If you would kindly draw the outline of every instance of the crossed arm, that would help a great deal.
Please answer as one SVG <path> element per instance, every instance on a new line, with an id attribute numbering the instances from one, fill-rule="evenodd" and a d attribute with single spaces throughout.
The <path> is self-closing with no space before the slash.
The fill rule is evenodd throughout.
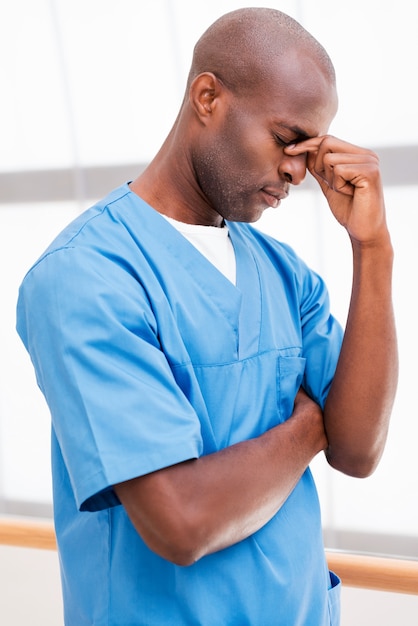
<path id="1" fill-rule="evenodd" d="M 115 490 L 137 530 L 149 547 L 165 558 L 181 565 L 189 565 L 201 557 L 236 543 L 257 531 L 274 516 L 294 487 L 314 456 L 326 446 L 322 414 L 322 410 L 301 390 L 297 395 L 293 415 L 289 420 L 265 433 L 260 437 L 239 443 L 215 453 L 169 467 L 115 486 Z"/>
<path id="2" fill-rule="evenodd" d="M 319 407 L 301 390 L 297 396 L 291 418 L 257 438 L 237 444 L 213 454 L 179 464 L 115 486 L 115 490 L 138 532 L 150 548 L 165 558 L 181 565 L 188 565 L 205 555 L 238 542 L 261 528 L 280 508 L 315 455 L 323 449 L 331 466 L 353 476 L 368 476 L 377 465 L 384 447 L 397 380 L 397 349 L 391 297 L 391 276 L 393 253 L 386 224 L 382 188 L 377 158 L 374 154 L 331 137 L 319 137 L 285 148 L 288 157 L 305 155 L 307 167 L 321 187 L 336 218 L 347 229 L 353 248 L 353 291 L 341 354 L 323 415 Z"/>

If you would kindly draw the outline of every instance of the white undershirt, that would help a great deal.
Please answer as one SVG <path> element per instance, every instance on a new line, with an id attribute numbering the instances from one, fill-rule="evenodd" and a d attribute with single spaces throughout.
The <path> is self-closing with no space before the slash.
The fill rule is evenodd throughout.
<path id="1" fill-rule="evenodd" d="M 235 285 L 236 283 L 236 262 L 234 249 L 229 234 L 228 226 L 216 227 L 183 223 L 163 215 L 167 220 L 171 224 L 211 262 L 219 271 Z"/>

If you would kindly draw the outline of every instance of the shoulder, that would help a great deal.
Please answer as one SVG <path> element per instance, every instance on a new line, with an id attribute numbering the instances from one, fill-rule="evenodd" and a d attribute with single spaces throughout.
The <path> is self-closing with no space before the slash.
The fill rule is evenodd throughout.
<path id="1" fill-rule="evenodd" d="M 42 272 L 44 265 L 51 265 L 56 268 L 57 273 L 63 270 L 60 264 L 66 264 L 69 260 L 76 265 L 78 261 L 82 264 L 85 258 L 99 256 L 105 257 L 111 255 L 113 249 L 123 244 L 123 239 L 129 240 L 129 229 L 122 226 L 124 213 L 129 211 L 129 198 L 132 194 L 127 184 L 114 190 L 105 197 L 84 211 L 68 224 L 52 241 L 28 270 L 25 278 L 34 273 Z M 122 228 L 114 228 L 119 221 Z"/>

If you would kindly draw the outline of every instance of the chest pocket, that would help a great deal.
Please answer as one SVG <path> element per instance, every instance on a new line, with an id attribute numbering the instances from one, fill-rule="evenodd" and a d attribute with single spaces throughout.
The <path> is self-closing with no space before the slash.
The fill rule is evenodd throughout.
<path id="1" fill-rule="evenodd" d="M 295 355 L 299 350 L 293 349 L 274 350 L 238 362 L 209 366 L 194 366 L 195 374 L 204 399 L 213 435 L 219 449 L 250 438 L 258 436 L 267 430 L 289 418 L 292 413 L 296 394 L 302 382 L 305 366 L 305 359 Z"/>

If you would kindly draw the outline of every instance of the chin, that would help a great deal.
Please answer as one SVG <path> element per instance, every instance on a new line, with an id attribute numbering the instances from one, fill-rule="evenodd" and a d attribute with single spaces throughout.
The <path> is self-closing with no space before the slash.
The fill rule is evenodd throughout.
<path id="1" fill-rule="evenodd" d="M 261 217 L 266 209 L 271 207 L 265 206 L 257 206 L 250 209 L 244 209 L 241 211 L 231 211 L 230 215 L 223 215 L 224 219 L 228 221 L 234 222 L 251 223 L 257 222 Z"/>

